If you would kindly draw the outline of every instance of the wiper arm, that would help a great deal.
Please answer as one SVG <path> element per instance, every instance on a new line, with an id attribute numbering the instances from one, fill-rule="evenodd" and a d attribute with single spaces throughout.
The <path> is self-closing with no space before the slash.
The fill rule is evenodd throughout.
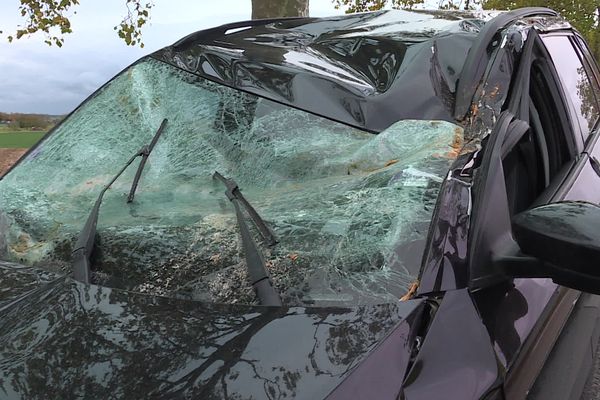
<path id="1" fill-rule="evenodd" d="M 278 243 L 278 241 L 272 231 L 260 216 L 258 213 L 246 199 L 241 192 L 236 182 L 232 179 L 226 178 L 218 172 L 215 172 L 212 177 L 218 179 L 225 184 L 227 190 L 226 195 L 232 201 L 232 197 L 236 198 L 245 208 L 263 238 L 270 247 Z"/>
<path id="2" fill-rule="evenodd" d="M 74 269 L 74 278 L 85 283 L 90 283 L 91 267 L 91 263 L 90 258 L 94 248 L 99 210 L 105 193 L 132 163 L 138 157 L 143 157 L 134 180 L 134 184 L 131 189 L 130 194 L 132 199 L 144 165 L 148 156 L 155 145 L 168 119 L 164 119 L 152 140 L 150 146 L 145 146 L 128 160 L 122 168 L 102 190 L 99 195 L 92 209 L 84 226 L 79 235 L 72 254 L 72 261 Z"/>
<path id="3" fill-rule="evenodd" d="M 216 178 L 224 183 L 227 189 L 225 193 L 228 198 L 234 205 L 237 220 L 241 235 L 242 244 L 248 273 L 251 283 L 255 290 L 261 304 L 269 306 L 282 306 L 281 298 L 272 285 L 269 275 L 266 269 L 264 258 L 251 234 L 248 226 L 245 220 L 240 204 L 244 206 L 263 237 L 272 244 L 277 242 L 274 235 L 259 215 L 243 196 L 237 184 L 234 180 L 226 178 L 216 171 L 212 178 Z"/>
<path id="4" fill-rule="evenodd" d="M 168 121 L 165 117 L 162 122 L 160 126 L 154 136 L 149 146 L 144 147 L 141 151 L 144 154 L 141 154 L 142 158 L 139 165 L 134 178 L 127 201 L 129 204 L 133 201 L 137 187 L 147 160 L 150 154 L 155 146 L 163 131 Z"/>

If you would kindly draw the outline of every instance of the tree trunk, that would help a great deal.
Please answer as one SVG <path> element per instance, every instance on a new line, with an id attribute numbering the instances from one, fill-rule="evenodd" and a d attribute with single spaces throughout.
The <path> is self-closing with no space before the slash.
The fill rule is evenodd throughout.
<path id="1" fill-rule="evenodd" d="M 593 38 L 593 45 L 592 43 L 593 49 L 592 48 L 593 55 L 594 55 L 597 62 L 600 62 L 600 7 L 597 7 L 596 10 L 595 25 L 595 29 L 592 34 Z"/>
<path id="2" fill-rule="evenodd" d="M 309 17 L 309 0 L 252 0 L 252 19 L 272 18 L 281 17 L 294 17 L 296 16 Z"/>

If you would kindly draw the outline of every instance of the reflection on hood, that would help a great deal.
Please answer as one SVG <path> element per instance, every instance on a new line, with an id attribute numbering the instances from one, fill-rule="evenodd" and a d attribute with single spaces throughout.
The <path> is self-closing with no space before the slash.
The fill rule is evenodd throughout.
<path id="1" fill-rule="evenodd" d="M 422 303 L 418 300 L 394 304 L 332 309 L 278 308 L 214 305 L 134 294 L 96 286 L 87 286 L 67 278 L 51 277 L 34 269 L 8 264 L 0 264 L 0 397 L 34 399 L 86 397 L 103 399 L 108 393 L 117 398 L 297 398 L 312 399 L 323 398 L 344 379 L 393 328 L 404 330 L 404 345 L 408 346 L 410 328 Z M 6 293 L 5 282 L 18 282 L 13 293 Z M 408 353 L 397 362 L 406 367 Z"/>

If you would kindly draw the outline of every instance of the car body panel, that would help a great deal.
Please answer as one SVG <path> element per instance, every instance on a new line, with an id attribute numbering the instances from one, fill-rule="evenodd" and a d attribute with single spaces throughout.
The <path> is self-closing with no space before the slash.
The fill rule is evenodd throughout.
<path id="1" fill-rule="evenodd" d="M 467 289 L 446 292 L 421 348 L 403 384 L 402 398 L 408 400 L 441 398 L 456 399 L 478 399 L 499 385 L 499 372 L 496 358 L 487 333 Z M 453 329 L 459 325 L 462 329 Z"/>
<path id="2" fill-rule="evenodd" d="M 72 398 L 80 396 L 100 398 L 108 391 L 117 397 L 174 397 L 222 398 L 228 396 L 323 398 L 350 374 L 383 339 L 408 339 L 424 300 L 415 300 L 394 304 L 365 306 L 352 309 L 259 307 L 209 304 L 137 294 L 78 282 L 67 277 L 47 278 L 45 271 L 38 277 L 35 270 L 2 263 L 0 272 L 10 279 L 0 279 L 3 296 L 0 330 L 0 369 L 2 373 L 0 397 L 17 398 Z M 408 362 L 411 347 L 406 344 L 395 352 L 401 370 Z M 21 293 L 7 293 L 4 287 L 17 280 L 20 273 Z"/>
<path id="3" fill-rule="evenodd" d="M 330 400 L 339 399 L 389 399 L 396 398 L 401 391 L 402 383 L 401 377 L 405 376 L 411 360 L 405 356 L 414 352 L 414 346 L 418 338 L 417 334 L 422 327 L 422 320 L 425 306 L 419 308 L 418 312 L 414 312 L 401 324 L 390 333 L 368 357 L 364 362 L 357 366 L 354 370 L 326 399 Z M 368 386 L 364 382 L 369 382 Z"/>
<path id="4" fill-rule="evenodd" d="M 423 262 L 419 289 L 419 293 L 441 292 L 467 286 L 468 282 L 467 247 L 467 234 L 468 236 L 471 210 L 471 185 L 449 175 L 445 181 L 440 193 L 441 202 L 437 205 L 433 220 L 434 224 L 430 229 L 426 257 Z"/>
<path id="5" fill-rule="evenodd" d="M 444 13 L 414 12 L 393 10 L 318 19 L 296 19 L 275 21 L 259 25 L 238 23 L 236 29 L 215 29 L 197 32 L 171 46 L 154 53 L 153 57 L 208 79 L 357 127 L 378 133 L 400 119 L 424 119 L 453 121 L 453 91 L 464 61 L 483 21 L 476 19 L 470 13 Z"/>
<path id="6" fill-rule="evenodd" d="M 528 278 L 524 279 L 515 279 L 513 285 L 499 285 L 489 289 L 476 292 L 473 296 L 484 323 L 488 331 L 498 358 L 503 367 L 508 369 L 512 365 L 537 322 L 552 298 L 556 294 L 557 285 L 549 279 L 537 278 L 539 279 Z"/>

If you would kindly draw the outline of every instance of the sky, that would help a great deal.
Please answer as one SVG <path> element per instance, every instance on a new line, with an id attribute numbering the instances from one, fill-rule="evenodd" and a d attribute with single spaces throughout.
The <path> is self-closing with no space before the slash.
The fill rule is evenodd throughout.
<path id="1" fill-rule="evenodd" d="M 35 35 L 8 43 L 5 37 L 0 37 L 0 112 L 44 113 L 57 115 L 69 113 L 90 94 L 124 68 L 142 56 L 171 44 L 191 32 L 231 22 L 250 19 L 251 0 L 154 0 L 155 5 L 152 11 L 151 23 L 143 31 L 145 48 L 126 46 L 112 28 L 119 23 L 126 12 L 125 0 L 83 0 L 71 20 L 73 33 L 65 36 L 65 45 L 61 48 L 45 45 L 43 35 Z M 0 6 L 0 29 L 7 33 L 14 32 L 18 24 L 23 24 L 18 11 L 19 0 L 2 0 Z M 335 10 L 331 0 L 310 0 L 310 15 L 315 17 L 341 14 L 342 10 Z"/>

